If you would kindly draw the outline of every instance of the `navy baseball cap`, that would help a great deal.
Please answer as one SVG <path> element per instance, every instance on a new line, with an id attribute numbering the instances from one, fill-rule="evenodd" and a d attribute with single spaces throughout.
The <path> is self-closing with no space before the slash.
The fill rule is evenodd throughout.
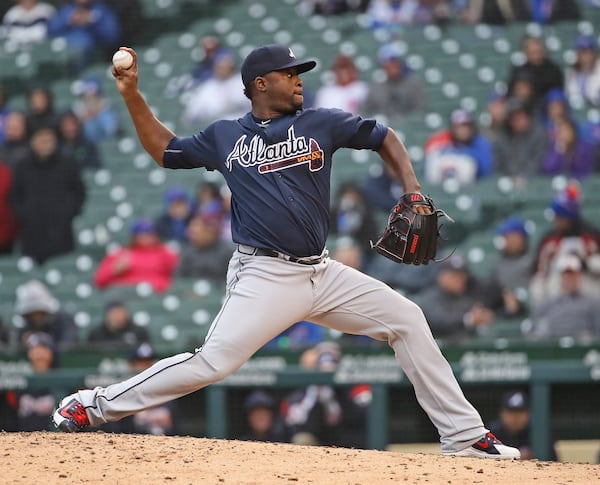
<path id="1" fill-rule="evenodd" d="M 243 85 L 246 86 L 257 77 L 262 76 L 270 72 L 295 67 L 299 73 L 310 71 L 316 66 L 316 62 L 313 60 L 306 61 L 297 59 L 291 49 L 282 45 L 276 44 L 271 44 L 259 47 L 250 52 L 243 62 L 241 69 L 241 73 Z"/>

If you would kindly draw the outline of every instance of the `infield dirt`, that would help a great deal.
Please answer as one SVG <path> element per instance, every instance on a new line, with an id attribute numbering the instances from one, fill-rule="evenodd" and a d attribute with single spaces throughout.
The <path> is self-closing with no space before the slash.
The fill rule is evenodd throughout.
<path id="1" fill-rule="evenodd" d="M 72 484 L 76 483 L 111 484 L 251 484 L 255 485 L 306 484 L 326 485 L 431 484 L 572 485 L 600 483 L 600 465 L 530 461 L 501 461 L 451 457 L 429 454 L 409 454 L 379 451 L 246 442 L 198 438 L 108 434 L 96 432 L 74 434 L 40 433 L 0 433 L 0 484 Z"/>

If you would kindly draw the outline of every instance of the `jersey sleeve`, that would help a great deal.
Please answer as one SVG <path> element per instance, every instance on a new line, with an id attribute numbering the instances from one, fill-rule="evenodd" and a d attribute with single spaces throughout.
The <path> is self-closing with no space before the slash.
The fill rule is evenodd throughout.
<path id="1" fill-rule="evenodd" d="M 329 121 L 332 125 L 334 148 L 370 149 L 376 151 L 380 149 L 387 132 L 387 127 L 370 118 L 363 118 L 341 110 L 332 109 L 329 114 L 330 118 Z"/>
<path id="2" fill-rule="evenodd" d="M 212 140 L 212 131 L 209 126 L 206 130 L 195 135 L 187 137 L 174 137 L 169 143 L 163 155 L 163 164 L 165 168 L 174 169 L 189 169 L 201 167 L 205 167 L 209 170 L 214 170 L 217 168 L 215 163 L 218 158 L 216 153 L 215 144 Z"/>

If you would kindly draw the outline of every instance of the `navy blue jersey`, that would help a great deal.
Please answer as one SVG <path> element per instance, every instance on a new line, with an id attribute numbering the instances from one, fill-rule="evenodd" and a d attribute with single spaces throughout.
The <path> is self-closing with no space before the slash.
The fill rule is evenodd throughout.
<path id="1" fill-rule="evenodd" d="M 202 167 L 222 173 L 231 191 L 232 235 L 234 242 L 260 248 L 273 249 L 299 258 L 320 254 L 324 248 L 329 228 L 330 180 L 332 155 L 339 147 L 379 150 L 388 129 L 372 119 L 365 119 L 337 109 L 310 109 L 293 114 L 281 116 L 259 125 L 250 112 L 242 119 L 216 121 L 199 134 L 189 137 L 175 137 L 169 144 L 164 154 L 163 163 L 166 168 L 183 169 Z"/>

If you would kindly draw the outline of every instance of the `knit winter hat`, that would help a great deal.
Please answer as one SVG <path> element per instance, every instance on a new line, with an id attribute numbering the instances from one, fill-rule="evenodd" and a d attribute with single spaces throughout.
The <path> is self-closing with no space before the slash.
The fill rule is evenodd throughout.
<path id="1" fill-rule="evenodd" d="M 550 207 L 556 216 L 568 219 L 577 219 L 580 217 L 581 201 L 581 193 L 579 185 L 571 183 L 562 191 L 557 194 L 552 201 Z"/>

